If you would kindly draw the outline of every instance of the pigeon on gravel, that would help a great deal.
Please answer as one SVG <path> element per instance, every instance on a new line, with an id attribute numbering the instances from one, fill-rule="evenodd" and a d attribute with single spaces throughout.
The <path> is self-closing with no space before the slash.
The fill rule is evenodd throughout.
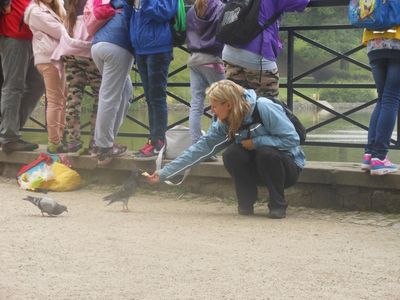
<path id="1" fill-rule="evenodd" d="M 54 200 L 50 198 L 45 197 L 41 198 L 42 197 L 38 197 L 27 196 L 27 197 L 22 199 L 28 201 L 35 205 L 41 210 L 42 215 L 43 217 L 45 212 L 46 213 L 50 216 L 54 216 L 59 215 L 65 211 L 69 212 L 68 211 L 66 206 L 59 204 Z"/>
<path id="2" fill-rule="evenodd" d="M 107 206 L 115 202 L 119 201 L 123 202 L 123 206 L 122 211 L 127 212 L 125 211 L 129 211 L 128 206 L 129 197 L 133 195 L 137 189 L 139 176 L 144 172 L 136 167 L 131 173 L 128 179 L 123 183 L 122 187 L 118 190 L 109 195 L 106 196 L 102 199 L 105 201 L 109 201 L 108 205 Z"/>

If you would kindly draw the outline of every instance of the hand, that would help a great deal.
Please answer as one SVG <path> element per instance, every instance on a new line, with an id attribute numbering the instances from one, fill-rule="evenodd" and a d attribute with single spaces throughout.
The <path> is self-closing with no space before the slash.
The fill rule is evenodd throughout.
<path id="1" fill-rule="evenodd" d="M 252 139 L 245 139 L 247 140 L 242 140 L 241 143 L 244 149 L 245 148 L 247 150 L 252 150 L 254 149 L 254 145 L 253 144 Z"/>
<path id="2" fill-rule="evenodd" d="M 11 11 L 11 6 L 10 4 L 6 6 L 1 10 L 3 11 L 1 11 L 3 15 L 9 14 Z"/>
<path id="3" fill-rule="evenodd" d="M 148 183 L 153 184 L 159 183 L 160 181 L 159 174 L 158 176 L 157 172 L 153 173 L 152 175 L 146 176 L 146 179 Z"/>

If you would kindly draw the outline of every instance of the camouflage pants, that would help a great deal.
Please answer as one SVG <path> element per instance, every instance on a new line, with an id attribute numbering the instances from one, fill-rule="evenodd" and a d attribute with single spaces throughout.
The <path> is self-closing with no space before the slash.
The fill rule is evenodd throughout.
<path id="1" fill-rule="evenodd" d="M 81 124 L 80 120 L 81 112 L 81 106 L 83 99 L 85 87 L 90 86 L 92 94 L 92 98 L 93 104 L 90 119 L 90 128 L 91 136 L 93 137 L 95 128 L 98 105 L 98 98 L 101 81 L 101 75 L 92 59 L 83 57 L 71 56 L 65 56 L 64 58 L 67 84 L 68 86 L 68 92 L 66 106 L 66 117 L 67 139 L 68 142 L 72 142 L 79 141 L 81 137 Z"/>
<path id="2" fill-rule="evenodd" d="M 271 97 L 277 98 L 279 94 L 279 76 L 278 69 L 268 70 L 264 71 L 247 69 L 237 65 L 224 61 L 225 69 L 225 74 L 226 78 L 242 86 L 247 89 L 254 89 L 258 96 Z"/>

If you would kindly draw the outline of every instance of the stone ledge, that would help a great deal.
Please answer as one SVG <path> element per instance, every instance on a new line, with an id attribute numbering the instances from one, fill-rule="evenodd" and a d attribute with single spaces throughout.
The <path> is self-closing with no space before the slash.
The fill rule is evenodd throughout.
<path id="1" fill-rule="evenodd" d="M 381 189 L 400 190 L 400 174 L 399 172 L 385 176 L 371 176 L 367 173 L 361 171 L 358 163 L 338 162 L 326 162 L 308 161 L 299 179 L 298 183 L 317 184 L 322 184 L 334 186 L 338 185 L 343 186 L 363 187 L 377 189 Z M 71 162 L 74 168 L 84 170 L 92 171 L 104 169 L 118 171 L 129 171 L 135 166 L 148 170 L 154 170 L 155 166 L 154 161 L 134 161 L 131 156 L 127 155 L 122 157 L 116 158 L 106 167 L 99 167 L 95 158 L 86 155 L 80 156 L 72 153 L 66 155 Z M 230 177 L 220 160 L 216 162 L 202 163 L 192 168 L 189 177 L 203 177 L 227 179 Z M 0 163 L 15 164 L 17 165 L 26 164 L 37 158 L 40 152 L 46 150 L 42 145 L 38 150 L 31 152 L 14 152 L 8 155 L 0 150 Z"/>

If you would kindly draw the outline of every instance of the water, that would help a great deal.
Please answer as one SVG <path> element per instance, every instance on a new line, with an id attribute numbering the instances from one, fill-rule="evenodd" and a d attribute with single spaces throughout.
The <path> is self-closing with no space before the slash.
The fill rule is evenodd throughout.
<path id="1" fill-rule="evenodd" d="M 367 132 L 343 120 L 338 120 L 323 127 L 311 132 L 307 136 L 307 141 L 324 142 L 351 143 L 355 143 L 364 144 L 367 139 Z M 308 161 L 329 161 L 360 162 L 363 151 L 361 148 L 327 147 L 315 146 L 303 146 Z M 329 118 L 329 116 L 320 116 L 308 110 L 297 115 L 307 128 Z M 170 105 L 169 116 L 169 124 L 171 124 L 187 116 L 188 116 L 188 108 L 182 105 Z M 145 138 L 136 138 L 118 137 L 117 142 L 128 146 L 130 150 L 136 150 L 143 146 L 147 139 Z M 125 133 L 147 133 L 146 129 L 135 123 L 128 120 L 125 120 L 120 132 Z M 47 143 L 47 133 L 37 133 L 25 132 L 23 137 L 27 140 L 43 144 Z M 142 108 L 146 105 L 141 104 L 139 109 L 131 109 L 129 115 L 148 125 L 147 114 L 147 110 Z M 362 111 L 352 114 L 350 117 L 364 125 L 368 126 L 370 111 Z M 400 151 L 396 150 L 390 150 L 390 156 L 393 161 L 400 162 Z M 35 113 L 35 117 L 42 122 L 44 122 L 44 116 L 43 109 L 38 109 Z M 208 117 L 203 117 L 202 129 L 207 129 L 211 121 Z M 82 113 L 82 124 L 86 123 L 89 119 L 89 113 Z M 27 127 L 31 127 L 38 128 L 38 125 L 29 120 Z M 82 139 L 88 144 L 89 138 L 86 134 Z M 395 139 L 397 133 L 393 132 L 393 139 Z M 188 126 L 188 121 L 182 125 Z M 89 127 L 85 127 L 86 132 Z"/>

